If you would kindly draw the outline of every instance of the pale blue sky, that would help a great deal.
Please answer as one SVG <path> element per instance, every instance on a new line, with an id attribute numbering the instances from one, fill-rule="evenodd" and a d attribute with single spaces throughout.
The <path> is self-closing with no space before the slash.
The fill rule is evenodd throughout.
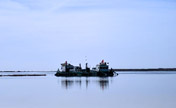
<path id="1" fill-rule="evenodd" d="M 60 66 L 60 64 L 66 60 L 76 65 L 80 63 L 85 63 L 85 56 L 86 56 L 91 67 L 95 65 L 103 59 L 106 61 L 110 62 L 110 66 L 114 68 L 145 68 L 152 67 L 150 68 L 167 67 L 176 67 L 176 24 L 176 0 L 95 0 L 0 0 L 0 70 L 57 70 Z"/>

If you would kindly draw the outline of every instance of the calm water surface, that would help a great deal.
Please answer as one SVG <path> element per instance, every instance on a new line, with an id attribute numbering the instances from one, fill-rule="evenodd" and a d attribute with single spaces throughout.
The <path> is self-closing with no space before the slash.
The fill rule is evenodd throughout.
<path id="1" fill-rule="evenodd" d="M 0 108 L 176 108 L 176 74 L 171 73 L 167 74 L 162 74 L 158 73 L 152 74 L 129 72 L 126 73 L 120 72 L 119 76 L 103 78 L 97 77 L 55 77 L 53 72 L 39 72 L 47 74 L 47 76 L 37 77 L 0 77 Z M 1 74 L 15 74 L 13 73 L 0 73 Z"/>

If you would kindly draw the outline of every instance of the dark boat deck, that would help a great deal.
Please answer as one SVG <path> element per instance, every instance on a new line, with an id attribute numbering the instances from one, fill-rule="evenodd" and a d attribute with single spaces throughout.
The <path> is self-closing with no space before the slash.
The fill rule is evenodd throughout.
<path id="1" fill-rule="evenodd" d="M 115 74 L 116 73 L 110 72 L 106 73 L 98 72 L 58 72 L 54 75 L 57 76 L 114 76 Z"/>

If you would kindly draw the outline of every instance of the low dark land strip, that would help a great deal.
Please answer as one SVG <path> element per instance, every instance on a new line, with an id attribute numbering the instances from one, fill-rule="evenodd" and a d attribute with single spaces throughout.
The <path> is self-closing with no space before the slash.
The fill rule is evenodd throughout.
<path id="1" fill-rule="evenodd" d="M 1 72 L 57 72 L 55 71 L 0 71 Z"/>
<path id="2" fill-rule="evenodd" d="M 112 69 L 115 71 L 176 71 L 176 68 L 149 68 L 147 69 Z"/>
<path id="3" fill-rule="evenodd" d="M 145 69 L 112 69 L 115 71 L 176 71 L 176 68 L 147 68 Z M 1 72 L 58 72 L 56 71 L 0 71 Z"/>
<path id="4" fill-rule="evenodd" d="M 5 77 L 9 76 L 12 77 L 16 77 L 21 76 L 19 77 L 24 76 L 46 76 L 46 74 L 15 74 L 11 75 L 0 75 L 0 77 Z"/>

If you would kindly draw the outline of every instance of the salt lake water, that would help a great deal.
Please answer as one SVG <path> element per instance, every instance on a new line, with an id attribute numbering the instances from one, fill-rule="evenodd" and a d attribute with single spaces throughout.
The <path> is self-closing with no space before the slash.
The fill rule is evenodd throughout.
<path id="1" fill-rule="evenodd" d="M 119 75 L 114 77 L 55 77 L 53 72 L 30 72 L 32 73 L 45 74 L 48 76 L 37 76 L 33 77 L 29 76 L 23 77 L 0 77 L 0 108 L 176 108 L 176 72 L 164 72 L 164 74 L 161 72 L 119 72 Z M 1 74 L 20 74 L 18 73 L 0 73 Z M 30 74 L 27 71 L 26 74 Z"/>

